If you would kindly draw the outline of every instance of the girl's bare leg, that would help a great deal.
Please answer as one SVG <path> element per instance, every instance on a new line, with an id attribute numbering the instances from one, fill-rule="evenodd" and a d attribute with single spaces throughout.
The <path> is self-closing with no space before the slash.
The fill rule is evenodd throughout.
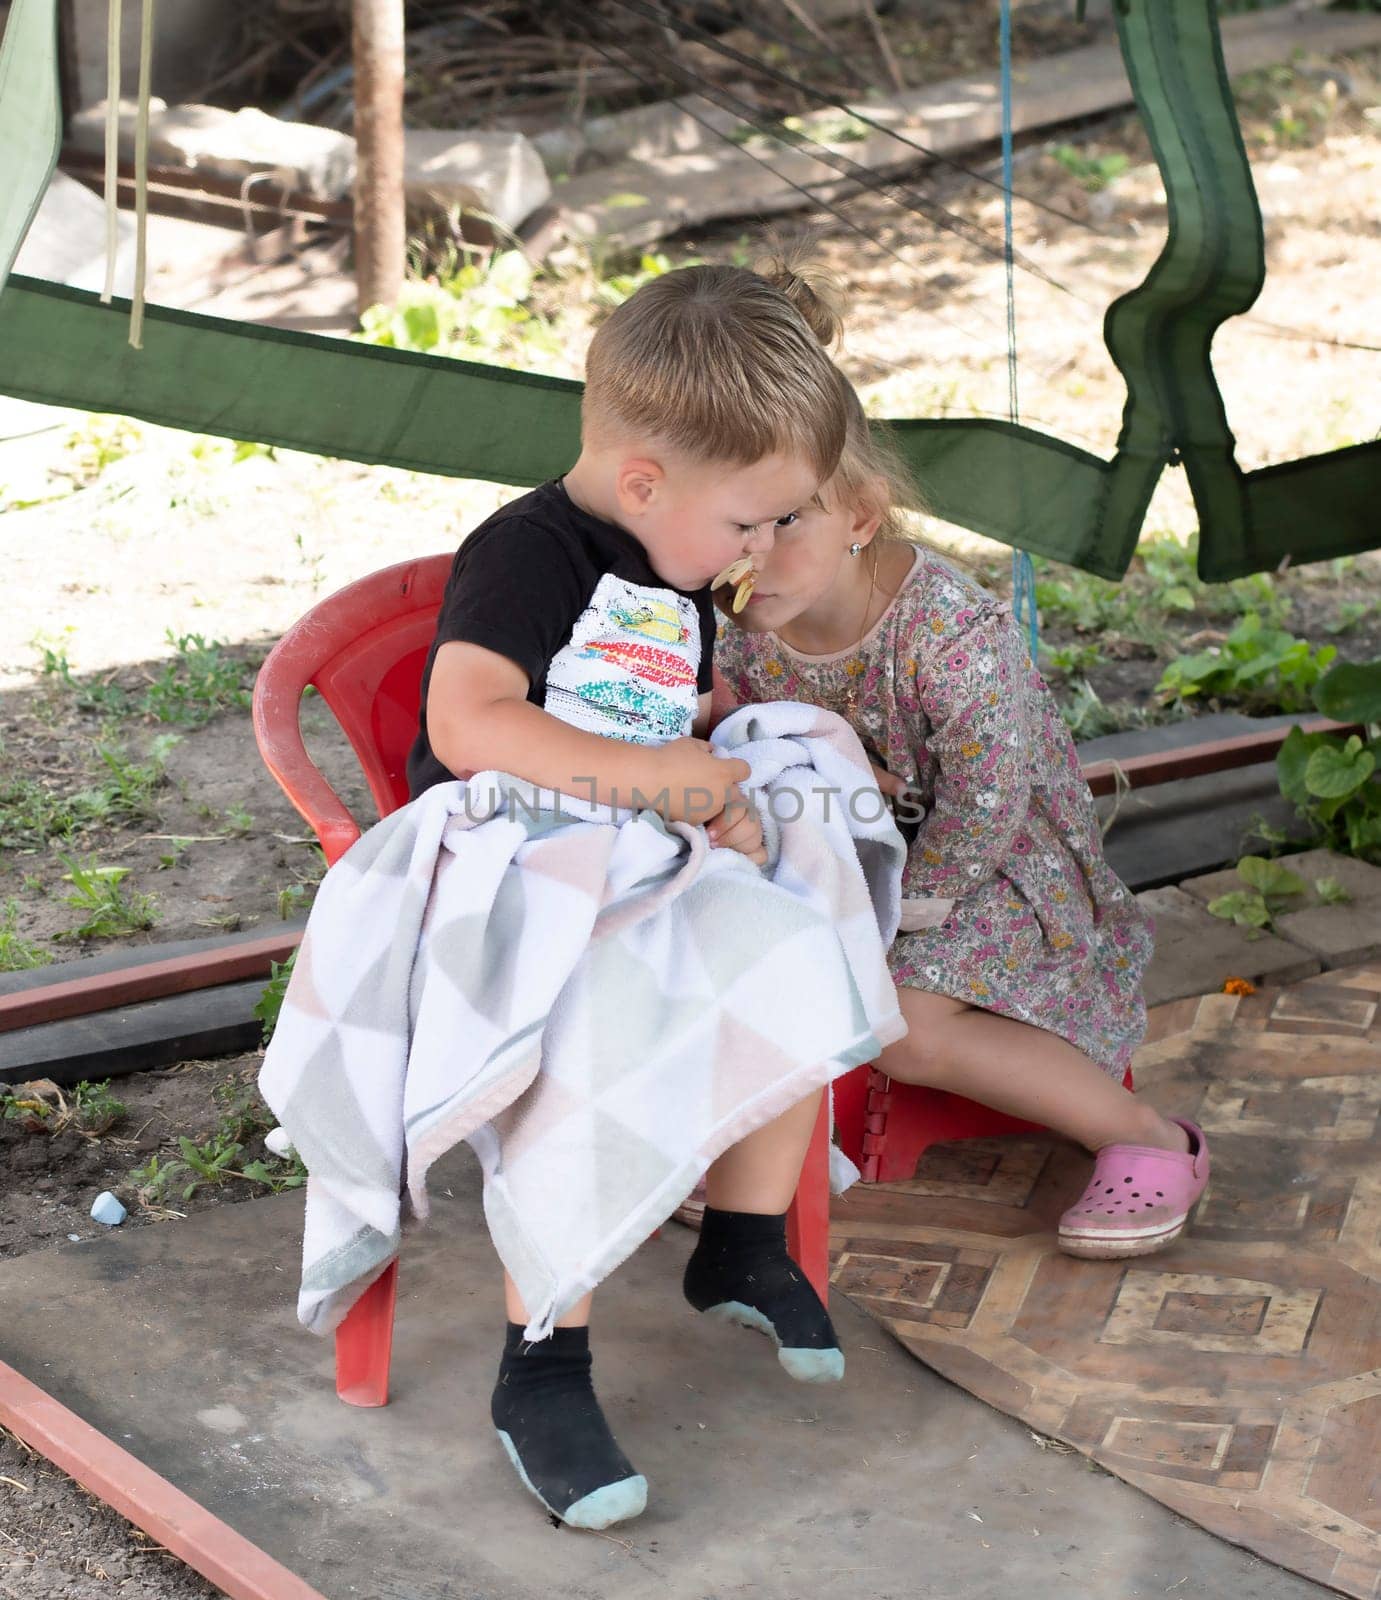
<path id="1" fill-rule="evenodd" d="M 997 1110 L 1049 1127 L 1095 1153 L 1110 1144 L 1131 1144 L 1178 1151 L 1189 1149 L 1186 1133 L 1116 1081 L 1075 1047 L 1047 1030 L 966 1005 L 951 998 L 900 986 L 898 999 L 910 1032 L 882 1052 L 876 1065 L 893 1079 L 954 1092 Z"/>

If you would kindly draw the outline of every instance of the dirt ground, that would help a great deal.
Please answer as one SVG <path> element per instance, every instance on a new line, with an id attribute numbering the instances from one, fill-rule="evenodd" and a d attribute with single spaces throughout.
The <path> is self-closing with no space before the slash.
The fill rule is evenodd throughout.
<path id="1" fill-rule="evenodd" d="M 245 684 L 272 641 L 313 602 L 351 579 L 403 558 L 449 549 L 511 491 L 250 448 L 101 419 L 49 415 L 32 435 L 0 444 L 0 538 L 13 605 L 0 609 L 0 783 L 22 780 L 58 800 L 88 788 L 103 775 L 102 745 L 144 764 L 162 734 L 180 735 L 136 811 L 86 822 L 57 844 L 7 840 L 0 859 L 0 907 L 15 938 L 57 962 L 121 941 L 57 938 L 78 924 L 62 854 L 129 871 L 123 887 L 153 897 L 153 925 L 123 940 L 138 945 L 263 925 L 307 909 L 320 861 L 302 823 L 260 763 L 245 710 L 223 710 L 200 728 L 166 725 L 130 708 L 170 659 L 169 634 L 223 641 Z M 1372 354 L 1345 345 L 1374 343 L 1368 305 L 1381 274 L 1381 230 L 1376 225 L 1376 55 L 1360 61 L 1298 64 L 1285 78 L 1260 74 L 1239 86 L 1244 125 L 1267 219 L 1269 281 L 1259 306 L 1220 335 L 1215 364 L 1247 468 L 1373 437 L 1381 395 Z M 1080 220 L 1018 206 L 1018 244 L 1062 289 L 1025 274 L 1017 287 L 1022 419 L 1107 454 L 1113 448 L 1124 391 L 1100 341 L 1102 309 L 1143 275 L 1162 239 L 1165 199 L 1135 121 L 1119 117 L 1027 145 L 1019 154 L 1018 189 Z M 878 250 L 830 217 L 811 219 L 851 298 L 844 362 L 876 415 L 1007 415 L 1002 266 L 946 233 L 930 234 L 892 201 L 868 196 L 848 203 L 850 219 L 886 247 Z M 113 1086 L 127 1113 L 105 1136 L 37 1134 L 0 1120 L 0 1257 L 94 1235 L 89 1202 L 102 1187 L 121 1192 L 138 1227 L 263 1191 L 234 1179 L 152 1206 L 140 1206 L 130 1170 L 224 1125 L 224 1088 L 253 1078 L 257 1055 L 125 1077 Z M 0 1598 L 94 1600 L 117 1591 L 131 1600 L 202 1600 L 215 1590 L 0 1430 Z M 1362 661 L 1381 654 L 1381 610 L 1336 636 L 1329 629 L 1376 599 L 1381 557 L 1290 573 L 1277 581 L 1291 630 Z M 1154 714 L 1153 689 L 1167 656 L 1232 624 L 1204 607 L 1168 617 L 1156 647 L 1046 624 L 1047 643 L 1100 648 L 1085 675 L 1098 696 Z M 576 372 L 591 326 L 588 279 L 576 274 L 540 289 L 540 308 L 570 334 L 551 370 Z M 353 759 L 321 702 L 307 702 L 303 718 L 312 750 L 357 816 L 371 815 Z M 926 191 L 996 234 L 1001 203 L 992 188 L 948 179 Z M 1186 538 L 1194 523 L 1182 477 L 1166 475 L 1147 530 Z M 737 258 L 761 241 L 739 226 L 673 243 L 673 258 Z M 1003 584 L 1007 552 L 931 521 L 924 530 Z M 985 62 L 988 46 L 958 28 L 945 35 L 951 71 Z M 77 688 L 43 664 L 62 654 Z M 245 1159 L 262 1154 L 262 1127 L 246 1139 Z M 1044 43 L 1058 49 L 1078 41 L 1059 32 Z"/>

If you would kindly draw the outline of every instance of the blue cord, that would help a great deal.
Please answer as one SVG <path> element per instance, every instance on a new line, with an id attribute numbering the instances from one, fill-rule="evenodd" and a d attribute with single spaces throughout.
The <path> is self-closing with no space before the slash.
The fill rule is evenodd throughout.
<path id="1" fill-rule="evenodd" d="M 1011 32 L 1011 0 L 1000 0 L 1000 41 L 1001 133 L 1004 200 L 1004 255 L 1006 286 L 1007 347 L 1009 420 L 1014 424 L 1019 423 L 1013 224 L 1013 142 Z M 1018 622 L 1026 627 L 1032 664 L 1037 663 L 1039 647 L 1039 618 L 1035 595 L 1035 572 L 1030 553 L 1014 548 L 1012 559 L 1013 612 Z"/>

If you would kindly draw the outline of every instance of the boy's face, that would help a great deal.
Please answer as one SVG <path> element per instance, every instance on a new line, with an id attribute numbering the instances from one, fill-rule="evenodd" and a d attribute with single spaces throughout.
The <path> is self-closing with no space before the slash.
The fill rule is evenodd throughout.
<path id="1" fill-rule="evenodd" d="M 623 461 L 616 478 L 621 522 L 640 540 L 656 573 L 666 582 L 682 590 L 699 589 L 745 553 L 760 556 L 771 549 L 778 521 L 809 504 L 817 489 L 818 474 L 808 461 L 777 454 L 746 467 L 692 461 L 668 452 L 655 459 L 640 458 Z"/>

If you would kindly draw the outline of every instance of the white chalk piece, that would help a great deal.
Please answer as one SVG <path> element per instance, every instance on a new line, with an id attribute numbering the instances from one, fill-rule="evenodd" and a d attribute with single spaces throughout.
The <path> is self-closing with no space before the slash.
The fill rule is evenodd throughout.
<path id="1" fill-rule="evenodd" d="M 265 1137 L 265 1146 L 267 1150 L 276 1156 L 286 1159 L 293 1153 L 294 1148 L 288 1135 L 282 1127 L 275 1127 Z"/>
<path id="2" fill-rule="evenodd" d="M 115 1227 L 124 1221 L 128 1211 L 113 1193 L 104 1190 L 93 1203 L 90 1213 L 93 1220 L 110 1227 Z"/>

